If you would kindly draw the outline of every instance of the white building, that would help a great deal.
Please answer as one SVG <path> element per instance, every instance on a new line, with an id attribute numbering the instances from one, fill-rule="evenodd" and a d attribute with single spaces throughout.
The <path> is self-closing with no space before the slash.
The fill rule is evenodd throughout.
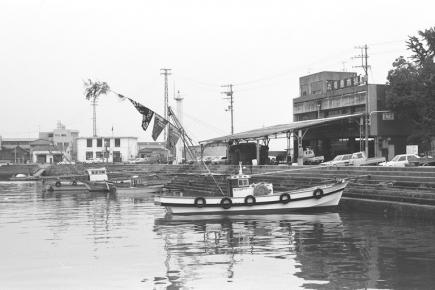
<path id="1" fill-rule="evenodd" d="M 67 129 L 65 125 L 58 121 L 57 126 L 53 131 L 47 132 L 39 132 L 39 139 L 45 139 L 50 141 L 59 148 L 62 152 L 65 158 L 69 160 L 76 160 L 77 149 L 76 148 L 75 139 L 80 135 L 78 130 Z"/>
<path id="2" fill-rule="evenodd" d="M 77 161 L 83 162 L 89 160 L 97 159 L 101 161 L 114 162 L 124 162 L 128 160 L 136 158 L 138 152 L 137 147 L 137 137 L 115 137 L 80 137 L 76 139 L 77 145 Z"/>

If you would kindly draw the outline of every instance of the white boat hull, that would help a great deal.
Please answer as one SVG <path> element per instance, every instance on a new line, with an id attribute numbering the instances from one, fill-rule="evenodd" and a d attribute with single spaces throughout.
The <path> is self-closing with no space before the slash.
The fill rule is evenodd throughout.
<path id="1" fill-rule="evenodd" d="M 230 197 L 232 203 L 229 208 L 225 208 L 221 205 L 222 197 L 203 197 L 206 201 L 205 205 L 195 205 L 195 200 L 198 197 L 185 197 L 163 196 L 155 198 L 155 203 L 165 207 L 168 212 L 174 214 L 211 214 L 234 213 L 261 213 L 283 211 L 323 207 L 332 207 L 338 205 L 347 182 L 340 182 L 326 185 L 291 191 L 277 193 L 272 195 L 258 196 L 255 197 L 256 201 L 248 205 L 245 202 L 245 198 L 241 197 Z M 284 193 L 290 195 L 290 200 L 286 202 L 281 201 L 280 198 Z M 323 193 L 320 198 L 313 195 L 316 189 L 321 189 Z"/>

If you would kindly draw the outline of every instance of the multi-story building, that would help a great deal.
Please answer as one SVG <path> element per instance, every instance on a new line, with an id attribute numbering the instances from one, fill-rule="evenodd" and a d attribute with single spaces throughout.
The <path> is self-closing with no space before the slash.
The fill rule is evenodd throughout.
<path id="1" fill-rule="evenodd" d="M 137 143 L 137 137 L 103 137 L 79 137 L 76 139 L 77 147 L 77 161 L 84 162 L 87 160 L 92 160 L 96 159 L 111 162 L 123 162 L 137 157 L 138 150 Z"/>
<path id="2" fill-rule="evenodd" d="M 386 85 L 366 84 L 365 78 L 352 72 L 338 72 L 324 71 L 300 78 L 300 97 L 293 99 L 293 118 L 295 122 L 339 116 L 350 116 L 339 123 L 326 123 L 323 127 L 310 129 L 304 137 L 303 146 L 314 148 L 317 154 L 321 154 L 329 158 L 341 153 L 348 153 L 363 150 L 367 139 L 370 156 L 384 156 L 388 158 L 405 151 L 406 145 L 406 138 L 410 132 L 406 122 L 393 114 L 387 111 L 385 105 L 385 93 Z M 367 133 L 366 137 L 365 120 L 368 120 Z"/>
<path id="3" fill-rule="evenodd" d="M 66 159 L 73 160 L 77 160 L 77 155 L 76 140 L 79 135 L 79 130 L 68 129 L 58 120 L 57 127 L 53 131 L 47 132 L 39 132 L 39 139 L 43 139 L 51 141 L 63 154 Z"/>

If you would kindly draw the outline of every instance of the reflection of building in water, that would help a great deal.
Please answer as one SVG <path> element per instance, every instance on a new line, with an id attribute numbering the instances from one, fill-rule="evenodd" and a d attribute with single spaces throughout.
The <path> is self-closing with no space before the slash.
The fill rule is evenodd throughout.
<path id="1" fill-rule="evenodd" d="M 313 224 L 311 230 L 297 227 L 293 227 L 295 237 L 296 259 L 300 264 L 300 272 L 296 273 L 297 276 L 309 281 L 323 281 L 327 284 L 306 284 L 305 286 L 309 288 L 333 289 L 344 288 L 354 289 L 361 288 L 376 288 L 377 282 L 379 278 L 379 271 L 377 267 L 378 251 L 377 241 L 373 236 L 355 233 L 350 234 L 346 231 L 353 229 L 348 229 L 335 221 L 327 219 Z"/>

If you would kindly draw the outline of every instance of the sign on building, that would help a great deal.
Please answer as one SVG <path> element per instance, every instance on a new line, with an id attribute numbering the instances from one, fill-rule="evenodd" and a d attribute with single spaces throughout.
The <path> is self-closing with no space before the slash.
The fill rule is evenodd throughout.
<path id="1" fill-rule="evenodd" d="M 407 145 L 406 148 L 406 154 L 413 154 L 418 155 L 418 145 Z"/>
<path id="2" fill-rule="evenodd" d="M 392 112 L 384 112 L 382 115 L 382 120 L 394 120 L 394 113 Z"/>

